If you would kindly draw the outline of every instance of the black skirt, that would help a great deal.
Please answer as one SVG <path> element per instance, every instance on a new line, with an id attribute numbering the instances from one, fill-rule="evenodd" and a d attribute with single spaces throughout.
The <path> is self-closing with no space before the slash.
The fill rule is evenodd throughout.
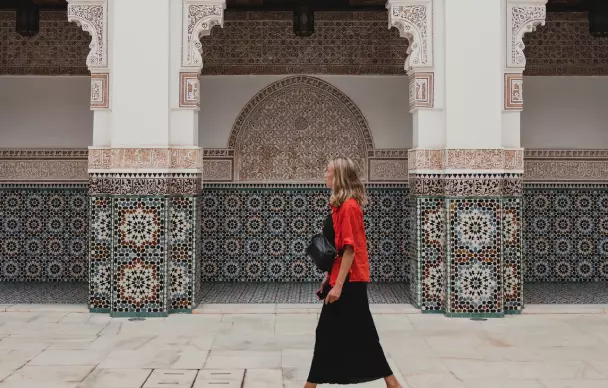
<path id="1" fill-rule="evenodd" d="M 367 292 L 367 283 L 346 282 L 339 300 L 331 304 L 324 304 L 316 331 L 316 340 L 313 359 L 308 379 L 309 383 L 324 384 L 355 384 L 369 382 L 393 375 L 379 341 L 379 337 L 369 307 Z"/>

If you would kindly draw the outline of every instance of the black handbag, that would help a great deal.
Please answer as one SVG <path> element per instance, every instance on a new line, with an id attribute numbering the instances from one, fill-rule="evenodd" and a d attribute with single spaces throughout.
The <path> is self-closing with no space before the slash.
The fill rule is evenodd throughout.
<path id="1" fill-rule="evenodd" d="M 306 250 L 307 255 L 311 258 L 319 270 L 323 272 L 330 272 L 337 256 L 336 250 L 332 244 L 330 244 L 323 234 L 318 234 L 313 236 L 310 244 Z"/>
<path id="2" fill-rule="evenodd" d="M 323 226 L 323 233 L 313 236 L 309 245 L 306 250 L 307 255 L 311 258 L 319 270 L 323 272 L 330 272 L 336 258 L 339 254 L 336 250 L 334 244 L 334 232 L 332 215 L 330 214 L 326 219 Z"/>

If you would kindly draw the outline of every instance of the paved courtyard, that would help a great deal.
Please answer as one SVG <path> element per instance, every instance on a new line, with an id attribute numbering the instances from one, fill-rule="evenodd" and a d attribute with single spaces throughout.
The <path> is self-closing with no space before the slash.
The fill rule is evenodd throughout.
<path id="1" fill-rule="evenodd" d="M 318 317 L 319 305 L 203 305 L 193 315 L 173 315 L 167 318 L 136 321 L 113 319 L 104 314 L 89 314 L 81 305 L 0 305 L 0 387 L 39 388 L 88 387 L 92 388 L 179 387 L 242 387 L 249 388 L 302 387 L 307 374 L 314 343 L 314 331 Z M 373 305 L 372 309 L 383 345 L 393 368 L 406 388 L 608 388 L 608 316 L 606 306 L 551 307 L 531 306 L 524 315 L 502 319 L 479 321 L 464 319 L 448 319 L 440 315 L 423 315 L 408 305 Z M 361 386 L 384 387 L 382 381 Z"/>

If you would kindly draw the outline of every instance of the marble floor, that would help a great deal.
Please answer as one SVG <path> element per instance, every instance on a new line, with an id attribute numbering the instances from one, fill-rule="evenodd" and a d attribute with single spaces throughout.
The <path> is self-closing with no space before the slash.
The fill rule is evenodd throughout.
<path id="1" fill-rule="evenodd" d="M 21 310 L 14 308 L 9 312 L 0 312 L 0 388 L 147 388 L 152 387 L 301 388 L 306 378 L 314 344 L 314 333 L 320 305 L 290 305 L 204 306 L 194 314 L 134 321 L 113 319 L 104 314 L 89 314 L 76 307 L 51 308 L 46 306 Z M 608 314 L 549 315 L 538 314 L 483 321 L 446 318 L 440 315 L 423 315 L 404 305 L 376 305 L 371 307 L 383 346 L 394 372 L 406 388 L 608 388 Z M 379 381 L 359 386 L 368 388 L 383 387 L 383 382 Z"/>
<path id="2" fill-rule="evenodd" d="M 319 284 L 301 283 L 204 283 L 202 291 L 204 303 L 239 304 L 247 303 L 258 304 L 281 303 L 315 303 L 316 299 L 314 294 Z M 84 283 L 26 283 L 0 282 L 0 304 L 18 304 L 22 303 L 41 304 L 87 304 L 88 292 L 88 285 Z M 533 283 L 525 284 L 524 296 L 526 304 L 608 304 L 608 282 L 587 282 L 585 283 Z M 370 284 L 369 291 L 370 304 L 381 304 L 412 303 L 408 285 L 403 283 L 380 284 Z"/>

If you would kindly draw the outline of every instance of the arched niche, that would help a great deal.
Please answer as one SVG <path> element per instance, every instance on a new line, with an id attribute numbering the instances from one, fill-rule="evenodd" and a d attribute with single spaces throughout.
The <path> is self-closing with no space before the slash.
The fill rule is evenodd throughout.
<path id="1" fill-rule="evenodd" d="M 237 179 L 243 181 L 261 182 L 265 181 L 280 182 L 313 182 L 322 180 L 327 161 L 335 156 L 349 156 L 359 165 L 364 177 L 367 177 L 367 160 L 368 152 L 374 149 L 371 133 L 366 119 L 351 99 L 331 84 L 316 77 L 304 76 L 292 76 L 273 83 L 255 95 L 242 110 L 234 123 L 229 141 L 229 147 L 235 151 Z"/>

